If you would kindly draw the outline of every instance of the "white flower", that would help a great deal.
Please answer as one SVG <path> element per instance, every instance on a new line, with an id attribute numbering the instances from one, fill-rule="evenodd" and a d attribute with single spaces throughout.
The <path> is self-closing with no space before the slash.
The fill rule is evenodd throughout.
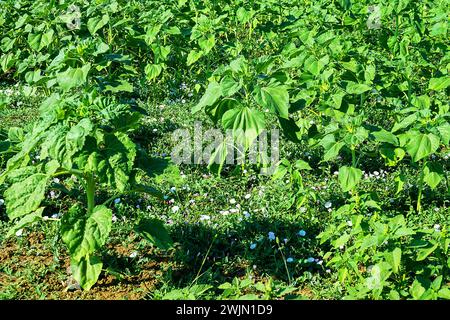
<path id="1" fill-rule="evenodd" d="M 151 210 L 152 206 L 151 208 L 151 205 L 149 205 L 145 208 L 148 210 Z"/>
<path id="2" fill-rule="evenodd" d="M 304 230 L 300 230 L 298 233 L 299 236 L 304 237 L 306 235 L 306 231 Z"/>
<path id="3" fill-rule="evenodd" d="M 59 219 L 61 217 L 61 213 L 55 213 L 53 214 L 52 214 L 51 218 L 55 219 Z"/>
<path id="4" fill-rule="evenodd" d="M 112 217 L 112 222 L 116 222 L 117 220 L 117 216 L 113 214 Z"/>
<path id="5" fill-rule="evenodd" d="M 196 202 L 194 201 L 196 200 L 193 199 L 189 200 L 190 205 L 191 204 L 194 204 Z"/>
<path id="6" fill-rule="evenodd" d="M 285 244 L 289 241 L 287 240 L 289 239 L 285 238 L 283 240 Z"/>
<path id="7" fill-rule="evenodd" d="M 231 203 L 229 204 L 235 204 L 236 202 L 237 201 L 233 198 L 232 199 L 231 198 L 229 202 Z"/>
<path id="8" fill-rule="evenodd" d="M 201 221 L 206 220 L 210 220 L 210 216 L 208 215 L 201 215 L 199 220 Z"/>
<path id="9" fill-rule="evenodd" d="M 223 210 L 219 212 L 220 214 L 224 215 L 228 215 L 230 212 L 227 210 Z"/>
<path id="10" fill-rule="evenodd" d="M 328 209 L 332 207 L 332 203 L 329 201 L 327 202 L 326 202 L 324 206 L 326 206 L 324 207 Z"/>
<path id="11" fill-rule="evenodd" d="M 255 243 L 253 243 L 250 245 L 250 249 L 253 250 L 256 248 L 257 244 Z"/>
<path id="12" fill-rule="evenodd" d="M 0 199 L 0 207 L 5 203 L 4 199 Z"/>
<path id="13" fill-rule="evenodd" d="M 153 128 L 153 132 L 157 132 L 157 131 L 156 127 L 154 130 Z"/>
<path id="14" fill-rule="evenodd" d="M 274 232 L 269 232 L 268 235 L 269 240 L 275 240 L 275 236 Z"/>
<path id="15" fill-rule="evenodd" d="M 16 231 L 15 235 L 18 237 L 22 236 L 23 232 L 23 229 L 20 229 Z"/>
<path id="16" fill-rule="evenodd" d="M 353 221 L 348 220 L 347 223 L 347 225 L 351 227 L 353 225 L 352 222 Z"/>
<path id="17" fill-rule="evenodd" d="M 121 199 L 120 198 L 116 198 L 114 201 L 115 204 L 119 204 L 121 201 Z"/>
<path id="18" fill-rule="evenodd" d="M 298 210 L 302 213 L 303 213 L 307 211 L 307 208 L 306 207 L 302 207 Z"/>
<path id="19" fill-rule="evenodd" d="M 175 193 L 176 192 L 176 188 L 175 187 L 171 187 L 170 190 L 170 192 Z"/>
<path id="20" fill-rule="evenodd" d="M 330 269 L 326 269 L 326 273 L 331 273 L 331 270 Z"/>
<path id="21" fill-rule="evenodd" d="M 311 257 L 310 257 L 306 260 L 310 263 L 315 262 L 315 259 Z"/>
<path id="22" fill-rule="evenodd" d="M 295 260 L 291 257 L 290 257 L 285 260 L 289 263 L 291 263 Z"/>
<path id="23" fill-rule="evenodd" d="M 169 203 L 173 204 L 175 201 L 175 199 L 171 199 L 170 198 Z"/>
<path id="24" fill-rule="evenodd" d="M 58 178 L 54 178 L 53 181 L 55 183 L 60 183 L 60 179 Z"/>
<path id="25" fill-rule="evenodd" d="M 435 224 L 434 227 L 435 230 L 438 231 L 440 230 L 441 226 L 439 224 Z"/>
<path id="26" fill-rule="evenodd" d="M 377 171 L 375 171 L 373 172 L 374 176 L 379 176 L 379 172 Z"/>
<path id="27" fill-rule="evenodd" d="M 243 197 L 246 199 L 249 199 L 251 196 L 251 194 L 247 194 Z"/>
<path id="28" fill-rule="evenodd" d="M 231 214 L 232 213 L 236 213 L 240 210 L 236 209 L 233 208 L 229 210 Z"/>
<path id="29" fill-rule="evenodd" d="M 179 211 L 180 208 L 177 206 L 173 206 L 175 207 L 171 207 L 173 208 L 171 209 L 173 213 L 177 213 L 175 212 Z"/>
<path id="30" fill-rule="evenodd" d="M 323 264 L 323 260 L 321 260 L 317 261 L 318 266 L 319 265 L 322 265 Z"/>
<path id="31" fill-rule="evenodd" d="M 134 258 L 137 257 L 137 252 L 136 251 L 132 252 L 129 256 L 130 258 Z"/>
<path id="32" fill-rule="evenodd" d="M 334 171 L 333 174 L 334 175 L 338 175 L 340 173 L 338 171 Z"/>

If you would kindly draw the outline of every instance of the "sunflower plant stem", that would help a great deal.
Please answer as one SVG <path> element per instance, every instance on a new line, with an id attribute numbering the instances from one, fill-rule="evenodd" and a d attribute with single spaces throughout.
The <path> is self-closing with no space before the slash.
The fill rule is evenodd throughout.
<path id="1" fill-rule="evenodd" d="M 93 175 L 89 173 L 86 177 L 86 187 L 87 197 L 88 211 L 88 215 L 90 215 L 93 213 L 95 205 L 95 179 Z"/>
<path id="2" fill-rule="evenodd" d="M 423 189 L 424 177 L 424 170 L 427 162 L 425 159 L 422 164 L 419 180 L 418 190 L 418 194 L 416 210 L 419 214 L 421 211 L 421 201 Z"/>

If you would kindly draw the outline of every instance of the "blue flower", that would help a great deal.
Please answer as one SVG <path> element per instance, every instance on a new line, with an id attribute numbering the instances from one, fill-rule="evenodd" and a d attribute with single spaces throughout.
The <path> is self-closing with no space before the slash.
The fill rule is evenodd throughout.
<path id="1" fill-rule="evenodd" d="M 300 230 L 298 233 L 299 236 L 304 237 L 306 235 L 306 231 L 304 230 Z"/>
<path id="2" fill-rule="evenodd" d="M 253 250 L 256 248 L 257 244 L 255 243 L 253 243 L 250 245 L 250 249 Z"/>
<path id="3" fill-rule="evenodd" d="M 316 261 L 315 260 L 315 259 L 311 257 L 310 256 L 307 260 L 307 262 L 311 263 Z"/>
<path id="4" fill-rule="evenodd" d="M 269 240 L 275 240 L 275 236 L 274 232 L 269 232 L 268 235 Z"/>
<path id="5" fill-rule="evenodd" d="M 289 257 L 289 259 L 288 257 L 286 261 L 289 263 L 291 263 L 295 260 L 291 257 Z"/>

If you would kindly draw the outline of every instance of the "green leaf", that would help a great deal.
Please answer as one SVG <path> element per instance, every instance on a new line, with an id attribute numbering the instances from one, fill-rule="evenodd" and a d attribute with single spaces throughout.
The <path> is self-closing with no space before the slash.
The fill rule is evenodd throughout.
<path id="1" fill-rule="evenodd" d="M 214 46 L 215 44 L 215 38 L 214 34 L 210 34 L 212 35 L 208 35 L 208 37 L 202 37 L 202 38 L 198 40 L 198 43 L 203 52 L 203 54 L 208 54 Z"/>
<path id="2" fill-rule="evenodd" d="M 301 170 L 312 170 L 312 169 L 309 164 L 305 161 L 301 160 L 297 160 L 295 164 L 296 169 Z"/>
<path id="3" fill-rule="evenodd" d="M 89 19 L 87 23 L 87 27 L 92 36 L 94 36 L 96 32 L 105 26 L 109 21 L 109 16 L 106 14 L 101 17 L 94 17 Z"/>
<path id="4" fill-rule="evenodd" d="M 173 242 L 164 225 L 160 220 L 154 219 L 143 219 L 139 221 L 138 225 L 135 226 L 134 230 L 145 239 L 154 245 L 161 249 L 166 250 L 173 246 Z"/>
<path id="5" fill-rule="evenodd" d="M 158 64 L 147 64 L 147 65 L 145 68 L 145 73 L 147 77 L 148 80 L 151 81 L 155 79 L 161 74 L 162 70 L 162 66 Z"/>
<path id="6" fill-rule="evenodd" d="M 410 115 L 405 118 L 400 122 L 399 123 L 395 123 L 391 131 L 393 133 L 394 133 L 399 130 L 402 129 L 406 128 L 417 121 L 417 113 L 416 115 L 415 113 Z"/>
<path id="7" fill-rule="evenodd" d="M 401 262 L 401 259 L 402 253 L 401 249 L 397 247 L 390 253 L 391 255 L 391 265 L 394 273 L 398 273 Z"/>
<path id="8" fill-rule="evenodd" d="M 268 86 L 264 87 L 256 86 L 253 93 L 255 100 L 258 104 L 264 108 L 268 108 L 272 112 L 276 114 L 281 118 L 288 119 L 289 99 L 289 95 L 286 86 L 275 84 L 273 83 Z"/>
<path id="9" fill-rule="evenodd" d="M 104 147 L 101 154 L 94 152 L 90 157 L 92 161 L 92 171 L 97 171 L 100 182 L 115 188 L 119 191 L 123 192 L 127 187 L 136 155 L 136 147 L 133 141 L 124 133 L 118 132 L 114 134 L 105 134 Z"/>
<path id="10" fill-rule="evenodd" d="M 432 162 L 428 162 L 425 167 L 423 172 L 424 176 L 424 182 L 433 190 L 434 190 L 444 177 L 444 174 L 442 166 L 440 164 Z"/>
<path id="11" fill-rule="evenodd" d="M 213 105 L 220 98 L 222 94 L 222 88 L 220 84 L 214 81 L 210 82 L 204 94 L 200 100 L 198 104 L 193 107 L 191 112 L 193 114 L 199 111 L 204 108 L 204 107 Z"/>
<path id="12" fill-rule="evenodd" d="M 69 67 L 66 71 L 62 72 L 56 74 L 56 80 L 59 86 L 64 90 L 69 90 L 69 89 L 83 85 L 86 82 L 87 76 L 91 68 L 90 62 L 88 63 L 81 68 L 75 68 Z"/>
<path id="13" fill-rule="evenodd" d="M 201 58 L 204 54 L 202 51 L 191 50 L 188 55 L 187 60 L 187 66 L 189 66 L 193 64 Z"/>
<path id="14" fill-rule="evenodd" d="M 428 89 L 431 90 L 437 91 L 445 89 L 449 86 L 450 86 L 450 76 L 445 76 L 447 77 L 433 78 L 430 79 Z"/>
<path id="15" fill-rule="evenodd" d="M 338 179 L 341 187 L 344 192 L 346 192 L 352 190 L 359 182 L 360 181 L 363 174 L 361 170 L 353 167 L 344 166 L 340 168 L 339 173 Z"/>
<path id="16" fill-rule="evenodd" d="M 41 220 L 44 207 L 41 207 L 32 213 L 28 214 L 21 219 L 10 229 L 6 235 L 6 239 L 7 238 L 11 236 L 16 233 L 16 231 L 25 227 L 33 223 Z"/>
<path id="17" fill-rule="evenodd" d="M 333 159 L 337 157 L 341 148 L 344 146 L 344 143 L 340 141 L 338 142 L 334 142 L 326 147 L 324 147 L 325 149 L 325 153 L 323 159 L 324 161 L 328 161 Z"/>
<path id="18" fill-rule="evenodd" d="M 28 43 L 32 49 L 36 51 L 40 51 L 42 48 L 46 47 L 52 42 L 54 33 L 53 29 L 49 29 L 46 33 L 41 33 L 31 34 L 31 32 L 28 36 Z"/>
<path id="19" fill-rule="evenodd" d="M 83 289 L 88 290 L 96 283 L 102 270 L 103 263 L 101 261 L 97 256 L 86 255 L 78 259 L 71 259 L 71 268 L 73 277 L 80 285 Z"/>
<path id="20" fill-rule="evenodd" d="M 365 84 L 361 84 L 349 81 L 345 89 L 348 94 L 361 94 L 371 89 L 371 88 L 369 85 Z"/>
<path id="21" fill-rule="evenodd" d="M 392 144 L 394 146 L 398 146 L 398 140 L 396 136 L 392 133 L 383 129 L 379 130 L 381 131 L 376 131 L 371 133 L 375 138 L 377 142 L 384 142 Z"/>
<path id="22" fill-rule="evenodd" d="M 450 289 L 449 287 L 445 287 L 441 289 L 438 292 L 438 297 L 444 299 L 450 300 Z"/>
<path id="23" fill-rule="evenodd" d="M 432 133 L 424 134 L 419 133 L 411 136 L 408 142 L 405 147 L 407 152 L 411 156 L 413 161 L 416 162 L 432 154 L 438 149 L 439 145 L 439 138 Z"/>
<path id="24" fill-rule="evenodd" d="M 416 261 L 422 261 L 424 260 L 438 248 L 438 243 L 434 244 L 425 248 L 419 249 L 417 251 L 417 257 Z"/>
<path id="25" fill-rule="evenodd" d="M 237 140 L 240 143 L 247 149 L 264 129 L 265 127 L 265 123 L 264 114 L 257 110 L 252 108 L 245 107 L 243 108 L 237 108 L 229 110 L 225 112 L 222 118 L 222 124 L 225 129 L 233 129 L 233 135 Z"/>
<path id="26" fill-rule="evenodd" d="M 14 219 L 28 214 L 38 209 L 45 195 L 45 190 L 48 178 L 47 174 L 36 173 L 21 181 L 13 184 L 4 193 L 7 211 L 9 219 Z"/>
<path id="27" fill-rule="evenodd" d="M 222 90 L 222 95 L 225 97 L 230 97 L 232 96 L 241 89 L 242 85 L 238 82 L 234 80 L 232 76 L 228 75 L 221 79 L 220 85 Z"/>
<path id="28" fill-rule="evenodd" d="M 71 258 L 77 261 L 99 249 L 104 245 L 111 230 L 112 220 L 112 211 L 106 207 L 101 205 L 94 208 L 92 213 L 88 216 L 79 206 L 74 206 L 65 214 L 61 220 L 61 232 L 63 241 L 67 245 Z"/>

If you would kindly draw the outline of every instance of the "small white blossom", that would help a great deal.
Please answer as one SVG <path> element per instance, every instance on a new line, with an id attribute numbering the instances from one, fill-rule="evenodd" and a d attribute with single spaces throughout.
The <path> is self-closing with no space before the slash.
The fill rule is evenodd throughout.
<path id="1" fill-rule="evenodd" d="M 233 198 L 232 199 L 231 198 L 229 202 L 231 203 L 229 204 L 235 204 L 236 202 L 237 201 Z"/>
<path id="2" fill-rule="evenodd" d="M 246 194 L 244 197 L 246 199 L 248 199 L 252 196 L 250 194 Z"/>
<path id="3" fill-rule="evenodd" d="M 134 258 L 137 257 L 137 252 L 136 251 L 132 252 L 129 256 L 130 258 Z"/>
<path id="4" fill-rule="evenodd" d="M 173 206 L 175 207 L 171 207 L 173 208 L 171 209 L 173 213 L 177 213 L 175 212 L 179 211 L 180 208 L 177 206 Z"/>
<path id="5" fill-rule="evenodd" d="M 438 231 L 442 228 L 441 227 L 439 224 L 435 224 L 434 227 L 435 230 Z"/>
<path id="6" fill-rule="evenodd" d="M 116 222 L 118 218 L 117 217 L 117 216 L 113 214 L 112 217 L 112 222 Z"/>
<path id="7" fill-rule="evenodd" d="M 176 188 L 175 187 L 171 187 L 170 190 L 170 192 L 175 193 L 176 192 Z"/>
<path id="8" fill-rule="evenodd" d="M 5 202 L 4 199 L 0 199 L 0 208 L 3 204 L 4 205 Z"/>
<path id="9" fill-rule="evenodd" d="M 327 202 L 326 202 L 324 206 L 326 206 L 324 207 L 328 209 L 332 207 L 332 203 L 329 201 Z"/>
<path id="10" fill-rule="evenodd" d="M 15 234 L 17 237 L 21 237 L 23 233 L 23 229 L 18 229 L 20 230 L 17 230 Z"/>
<path id="11" fill-rule="evenodd" d="M 351 227 L 353 225 L 352 222 L 353 221 L 348 220 L 347 223 L 347 225 Z"/>
<path id="12" fill-rule="evenodd" d="M 201 215 L 199 220 L 202 221 L 206 220 L 210 220 L 210 216 L 208 215 Z"/>

